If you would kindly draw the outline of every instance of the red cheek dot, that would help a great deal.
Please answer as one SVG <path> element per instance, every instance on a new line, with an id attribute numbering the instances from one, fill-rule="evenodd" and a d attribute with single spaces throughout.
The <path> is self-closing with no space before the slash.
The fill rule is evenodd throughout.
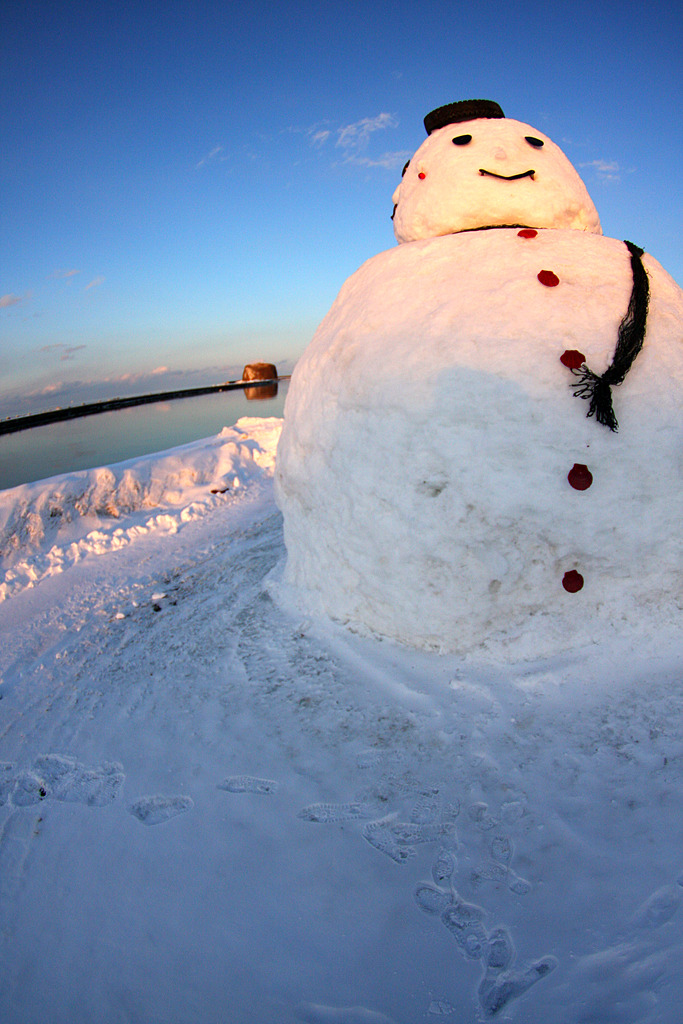
<path id="1" fill-rule="evenodd" d="M 579 369 L 585 362 L 586 358 L 584 354 L 577 350 L 567 350 L 560 356 L 560 360 L 563 365 L 571 369 Z"/>
<path id="2" fill-rule="evenodd" d="M 570 593 L 576 593 L 582 589 L 584 584 L 584 579 L 582 575 L 575 570 L 570 570 L 564 574 L 562 584 L 565 590 Z"/>
<path id="3" fill-rule="evenodd" d="M 592 485 L 593 479 L 592 474 L 586 465 L 580 464 L 574 464 L 567 477 L 568 481 L 572 488 L 582 491 L 587 489 Z"/>
<path id="4" fill-rule="evenodd" d="M 418 178 L 422 180 L 423 180 L 426 178 L 426 174 L 423 172 L 419 172 L 418 174 Z"/>
<path id="5" fill-rule="evenodd" d="M 546 270 L 541 270 L 537 275 L 539 282 L 548 287 L 556 287 L 559 283 L 559 279 L 552 271 Z"/>
<path id="6" fill-rule="evenodd" d="M 530 239 L 536 237 L 538 233 L 535 229 L 530 229 L 526 228 L 519 231 L 518 236 L 526 239 Z"/>

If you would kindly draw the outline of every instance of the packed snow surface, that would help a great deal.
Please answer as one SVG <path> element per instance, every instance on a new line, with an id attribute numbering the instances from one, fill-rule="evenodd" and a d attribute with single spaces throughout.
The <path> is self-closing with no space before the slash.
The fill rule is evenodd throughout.
<path id="1" fill-rule="evenodd" d="M 570 385 L 577 380 L 560 359 L 566 350 L 579 350 L 598 375 L 610 365 L 633 285 L 629 251 L 622 241 L 579 231 L 496 229 L 461 233 L 407 243 L 371 258 L 349 279 L 295 369 L 288 393 L 277 463 L 277 497 L 284 514 L 288 581 L 311 609 L 421 647 L 462 652 L 508 649 L 510 657 L 556 653 L 584 643 L 666 626 L 677 635 L 683 624 L 681 569 L 683 562 L 683 291 L 651 256 L 642 258 L 651 286 L 645 342 L 622 386 L 612 388 L 618 433 L 587 417 L 588 404 L 575 396 Z M 588 468 L 593 485 L 577 491 L 567 478 L 575 465 Z M 580 573 L 585 583 L 580 593 L 567 593 L 562 584 L 566 573 Z M 550 287 L 538 277 L 550 271 Z"/>
<path id="2" fill-rule="evenodd" d="M 424 652 L 344 630 L 288 605 L 281 577 L 285 551 L 271 475 L 281 421 L 250 419 L 207 441 L 130 463 L 2 492 L 4 600 L 0 605 L 0 1014 L 4 1024 L 88 1024 L 108 1022 L 271 1024 L 415 1024 L 420 1021 L 627 1024 L 678 1024 L 683 996 L 683 739 L 683 652 L 663 628 L 637 644 L 632 637 L 513 663 Z M 359 457 L 354 487 L 361 502 L 373 476 Z M 361 454 L 370 440 L 355 436 Z"/>

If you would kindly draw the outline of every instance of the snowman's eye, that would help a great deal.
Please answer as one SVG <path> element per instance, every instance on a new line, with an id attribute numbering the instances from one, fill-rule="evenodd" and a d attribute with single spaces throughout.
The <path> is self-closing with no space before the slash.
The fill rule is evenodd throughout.
<path id="1" fill-rule="evenodd" d="M 402 173 L 402 177 L 404 176 L 409 165 L 410 161 L 408 161 L 403 168 Z"/>
<path id="2" fill-rule="evenodd" d="M 536 148 L 540 148 L 544 146 L 543 140 L 530 136 L 525 137 L 525 139 L 532 147 Z"/>
<path id="3" fill-rule="evenodd" d="M 453 144 L 459 146 L 463 146 L 468 144 L 472 140 L 472 136 L 469 134 L 465 134 L 452 139 Z"/>

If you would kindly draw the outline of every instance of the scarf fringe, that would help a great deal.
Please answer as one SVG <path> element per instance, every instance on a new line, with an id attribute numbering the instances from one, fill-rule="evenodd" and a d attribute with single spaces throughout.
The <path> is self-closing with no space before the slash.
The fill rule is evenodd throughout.
<path id="1" fill-rule="evenodd" d="M 580 379 L 571 385 L 575 396 L 590 402 L 587 417 L 595 416 L 597 422 L 606 426 L 615 433 L 618 429 L 618 422 L 613 409 L 611 387 L 621 385 L 643 345 L 649 302 L 649 279 L 641 260 L 644 250 L 625 239 L 624 243 L 630 252 L 633 283 L 628 309 L 619 326 L 617 346 L 611 364 L 602 376 L 596 374 L 585 365 L 571 372 Z"/>

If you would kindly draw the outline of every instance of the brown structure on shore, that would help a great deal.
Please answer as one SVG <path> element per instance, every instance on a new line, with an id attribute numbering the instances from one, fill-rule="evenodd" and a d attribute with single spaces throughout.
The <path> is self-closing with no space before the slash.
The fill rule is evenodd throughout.
<path id="1" fill-rule="evenodd" d="M 278 392 L 278 379 L 276 365 L 269 363 L 260 362 L 246 365 L 243 371 L 243 381 L 266 381 L 270 383 L 245 388 L 245 397 L 249 400 L 261 400 L 276 397 Z"/>

